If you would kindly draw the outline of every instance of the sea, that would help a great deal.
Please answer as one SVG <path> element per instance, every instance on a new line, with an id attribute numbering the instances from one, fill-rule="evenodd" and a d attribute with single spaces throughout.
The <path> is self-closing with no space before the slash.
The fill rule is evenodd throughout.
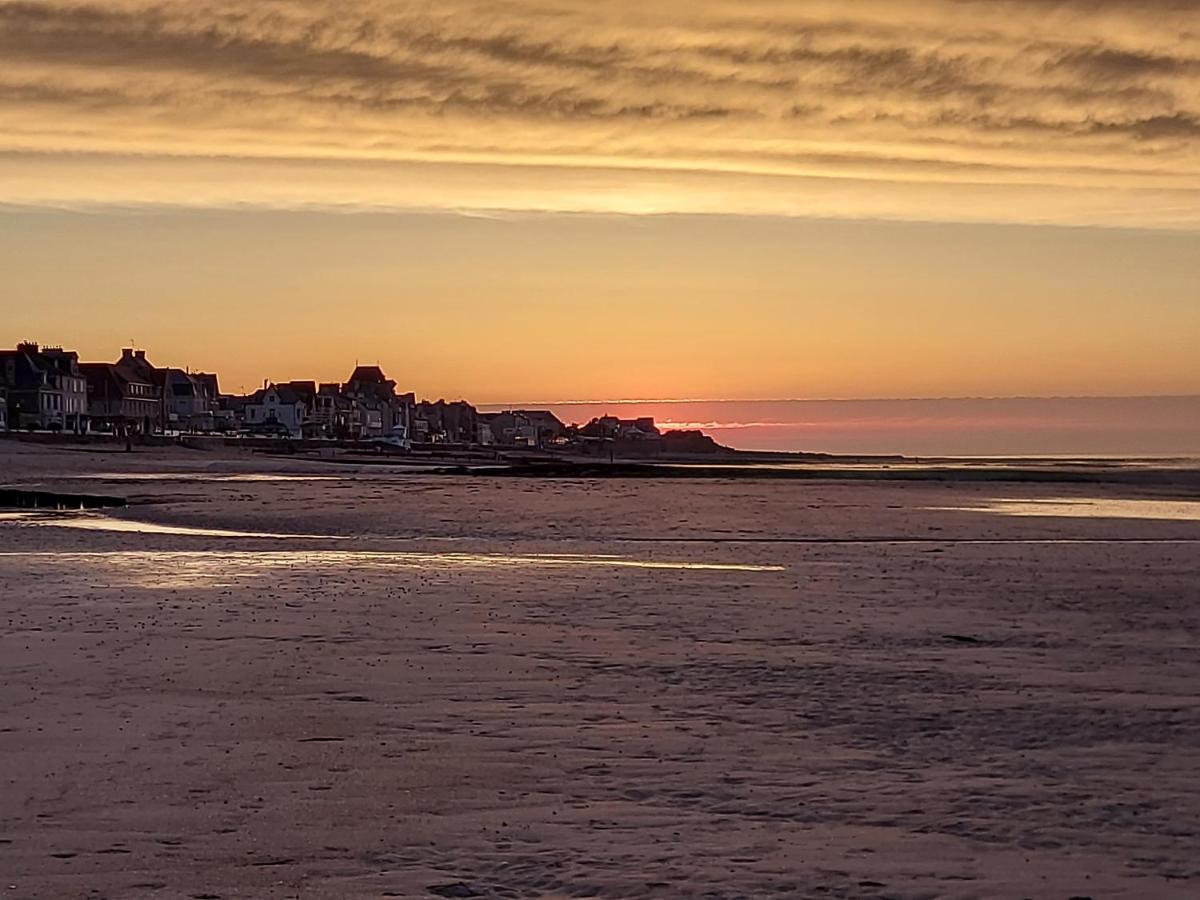
<path id="1" fill-rule="evenodd" d="M 643 400 L 595 400 L 494 404 L 481 409 L 549 409 L 566 423 L 585 423 L 595 416 L 614 415 L 622 418 L 653 417 L 661 429 L 700 429 L 725 446 L 746 450 L 938 457 L 1101 457 L 1200 458 L 1200 395 L 1136 397 L 964 398 L 840 400 L 816 399 L 754 400 L 691 399 Z"/>

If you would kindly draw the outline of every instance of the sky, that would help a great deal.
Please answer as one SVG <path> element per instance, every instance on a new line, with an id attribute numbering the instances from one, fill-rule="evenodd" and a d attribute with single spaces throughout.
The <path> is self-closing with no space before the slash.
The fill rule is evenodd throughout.
<path id="1" fill-rule="evenodd" d="M 1193 0 L 656 0 L 440 0 L 436 3 L 330 0 L 85 0 L 0 3 L 0 339 L 68 344 L 88 358 L 113 358 L 132 340 L 161 362 L 219 372 L 228 390 L 293 378 L 343 379 L 355 362 L 375 362 L 423 396 L 464 396 L 482 403 L 629 398 L 735 399 L 1197 394 L 1200 382 L 1200 25 Z"/>

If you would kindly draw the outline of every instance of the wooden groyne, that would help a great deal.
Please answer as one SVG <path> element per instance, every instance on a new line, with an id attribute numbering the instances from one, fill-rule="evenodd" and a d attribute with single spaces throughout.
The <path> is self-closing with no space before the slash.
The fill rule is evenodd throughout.
<path id="1" fill-rule="evenodd" d="M 0 507 L 31 509 L 53 509 L 62 510 L 85 509 L 96 509 L 127 506 L 126 498 L 113 496 L 82 494 L 76 494 L 0 487 Z"/>

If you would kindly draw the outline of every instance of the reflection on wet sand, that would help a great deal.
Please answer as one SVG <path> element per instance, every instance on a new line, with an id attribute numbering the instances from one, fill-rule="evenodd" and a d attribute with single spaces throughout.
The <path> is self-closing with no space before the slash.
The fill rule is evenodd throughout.
<path id="1" fill-rule="evenodd" d="M 614 543 L 626 544 L 691 545 L 695 544 L 866 545 L 972 545 L 1177 544 L 1200 543 L 1199 537 L 962 537 L 891 535 L 868 535 L 845 537 L 802 535 L 674 535 L 649 537 L 614 536 L 607 539 Z M 348 535 L 260 532 L 161 524 L 107 516 L 103 514 L 80 512 L 0 511 L 0 523 L 10 522 L 18 526 L 54 527 L 116 533 L 188 537 L 212 537 L 226 539 L 328 541 L 362 540 L 387 541 L 461 542 L 469 539 L 458 536 L 434 535 L 417 537 L 380 534 Z M 1015 515 L 1058 515 L 1049 501 L 992 501 L 996 507 L 922 507 L 927 510 L 996 513 Z M 612 565 L 631 564 L 644 568 L 661 567 L 627 562 L 617 555 L 557 553 L 551 557 L 564 563 L 578 558 L 596 566 L 610 560 Z M 1036 513 L 1009 512 L 1023 503 L 1035 504 Z M 1144 516 L 1150 518 L 1198 519 L 1200 515 L 1194 513 L 1186 516 Z M 1082 518 L 1082 511 L 1068 514 Z M 702 569 L 704 565 L 694 564 L 688 567 Z M 1188 504 L 1166 503 L 1168 507 Z M 1063 501 L 1072 505 L 1083 501 Z M 439 554 L 444 559 L 454 554 Z M 1013 507 L 999 505 L 1011 502 Z M 1091 513 L 1097 518 L 1105 514 Z"/>
<path id="2" fill-rule="evenodd" d="M 785 571 L 785 566 L 662 561 L 606 555 L 564 554 L 506 554 L 315 550 L 311 551 L 62 551 L 0 552 L 0 557 L 9 560 L 53 560 L 56 566 L 75 565 L 84 570 L 102 571 L 106 577 L 115 576 L 132 585 L 157 588 L 226 586 L 245 578 L 329 569 L 382 572 L 409 569 L 504 569 L 591 567 L 643 569 L 648 570 L 764 573 Z"/>
<path id="3" fill-rule="evenodd" d="M 150 482 L 201 482 L 212 481 L 261 483 L 298 481 L 302 482 L 339 480 L 342 476 L 332 475 L 274 473 L 226 473 L 204 472 L 160 472 L 126 473 L 112 472 L 114 473 L 86 473 L 73 476 L 80 479 L 107 481 Z"/>
<path id="4" fill-rule="evenodd" d="M 980 512 L 1019 517 L 1110 518 L 1175 521 L 1200 521 L 1200 501 L 1143 499 L 1077 498 L 1053 498 L 1023 499 L 995 498 L 979 506 L 965 507 L 927 507 L 935 511 Z"/>
<path id="5" fill-rule="evenodd" d="M 245 531 L 162 524 L 107 516 L 102 514 L 83 513 L 17 512 L 2 512 L 0 516 L 0 521 L 13 521 L 23 525 L 66 528 L 110 532 L 181 536 L 266 539 L 345 540 L 345 536 Z"/>

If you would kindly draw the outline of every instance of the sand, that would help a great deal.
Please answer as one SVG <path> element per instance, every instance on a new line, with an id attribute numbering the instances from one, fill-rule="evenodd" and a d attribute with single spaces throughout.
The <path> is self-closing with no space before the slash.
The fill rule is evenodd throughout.
<path id="1" fill-rule="evenodd" d="M 188 451 L 99 454 L 0 443 L 0 483 L 130 496 L 130 508 L 72 518 L 88 527 L 63 527 L 47 516 L 0 519 L 0 898 L 752 897 L 1200 897 L 1200 521 L 1186 517 L 1196 487 L 961 483 L 523 480 L 402 474 Z M 980 508 L 1045 499 L 1131 503 L 1167 518 L 1012 515 Z"/>

